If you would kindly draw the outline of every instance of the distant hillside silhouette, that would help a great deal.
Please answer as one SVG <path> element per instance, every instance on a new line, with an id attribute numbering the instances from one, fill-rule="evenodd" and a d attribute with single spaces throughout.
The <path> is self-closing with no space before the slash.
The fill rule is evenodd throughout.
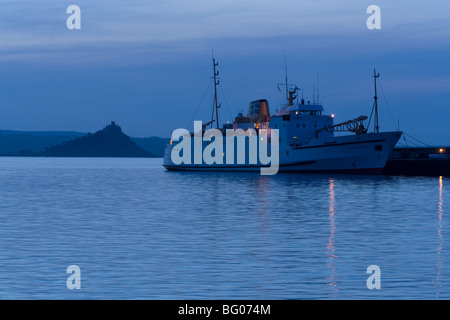
<path id="1" fill-rule="evenodd" d="M 103 129 L 93 134 L 89 133 L 86 135 L 76 139 L 63 142 L 62 144 L 48 147 L 43 151 L 37 154 L 38 156 L 61 157 L 154 157 L 151 153 L 141 148 L 132 141 L 131 138 L 123 133 L 121 128 L 113 122 Z"/>
<path id="2" fill-rule="evenodd" d="M 67 131 L 24 131 L 2 130 L 0 132 L 0 155 L 6 155 L 10 156 L 21 155 L 31 155 L 42 151 L 47 147 L 60 144 L 66 141 L 75 139 L 86 135 L 86 133 Z"/>

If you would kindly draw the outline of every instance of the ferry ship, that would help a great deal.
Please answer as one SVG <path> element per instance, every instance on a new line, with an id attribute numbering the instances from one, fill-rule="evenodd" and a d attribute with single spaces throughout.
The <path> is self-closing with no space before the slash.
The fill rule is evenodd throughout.
<path id="1" fill-rule="evenodd" d="M 268 101 L 264 99 L 257 100 L 250 102 L 247 114 L 239 113 L 232 123 L 227 123 L 219 127 L 218 110 L 220 106 L 217 101 L 218 72 L 216 68 L 218 64 L 213 58 L 214 88 L 213 119 L 201 127 L 200 143 L 202 152 L 212 142 L 201 138 L 206 132 L 206 128 L 215 122 L 217 130 L 224 136 L 222 158 L 227 158 L 226 153 L 232 153 L 231 161 L 220 161 L 220 163 L 207 163 L 203 160 L 196 160 L 194 147 L 197 143 L 192 143 L 192 149 L 188 156 L 188 161 L 176 164 L 173 160 L 173 152 L 180 152 L 174 140 L 166 145 L 165 154 L 163 165 L 167 170 L 196 171 L 257 171 L 269 165 L 260 161 L 253 162 L 250 154 L 249 143 L 246 138 L 246 156 L 238 161 L 238 151 L 235 144 L 230 148 L 226 142 L 225 133 L 232 129 L 259 133 L 262 129 L 267 132 L 268 154 L 273 147 L 272 134 L 273 129 L 278 129 L 278 172 L 345 173 L 381 174 L 391 153 L 402 134 L 402 131 L 386 132 L 379 132 L 376 80 L 379 76 L 374 69 L 373 75 L 375 87 L 374 103 L 370 117 L 362 116 L 342 123 L 334 124 L 334 115 L 325 115 L 323 106 L 316 101 L 310 102 L 298 97 L 298 87 L 288 84 L 286 75 L 286 102 L 274 114 L 270 114 Z M 368 128 L 373 117 L 373 132 L 369 132 Z M 194 132 L 190 132 L 188 136 L 182 139 L 194 138 Z"/>

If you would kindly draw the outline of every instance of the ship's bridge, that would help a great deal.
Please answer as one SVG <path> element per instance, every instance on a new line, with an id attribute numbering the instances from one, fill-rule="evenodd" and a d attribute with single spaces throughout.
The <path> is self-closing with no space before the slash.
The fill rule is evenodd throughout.
<path id="1" fill-rule="evenodd" d="M 279 113 L 279 115 L 287 115 L 291 114 L 300 115 L 312 115 L 316 116 L 319 115 L 319 116 L 323 114 L 324 109 L 322 105 L 316 104 L 305 104 L 299 103 L 301 104 L 294 104 L 286 107 L 282 109 Z"/>
<path id="2" fill-rule="evenodd" d="M 306 102 L 302 99 L 299 103 L 291 103 L 287 105 L 284 105 L 280 111 L 277 110 L 274 117 L 272 117 L 270 122 L 269 127 L 280 130 L 281 143 L 284 141 L 288 145 L 296 147 L 307 144 L 314 138 L 321 137 L 333 137 L 333 130 L 326 130 L 324 129 L 333 125 L 333 115 L 323 115 L 324 109 L 322 105 L 317 103 Z"/>

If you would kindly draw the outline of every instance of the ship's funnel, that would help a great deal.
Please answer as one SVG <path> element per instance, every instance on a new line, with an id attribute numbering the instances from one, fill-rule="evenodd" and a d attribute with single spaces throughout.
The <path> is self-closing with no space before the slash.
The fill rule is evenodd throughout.
<path id="1" fill-rule="evenodd" d="M 260 122 L 268 122 L 270 119 L 270 114 L 269 110 L 268 101 L 264 99 L 260 99 L 262 100 L 257 100 L 250 103 L 248 111 L 248 115 L 247 115 L 251 122 L 259 123 Z"/>

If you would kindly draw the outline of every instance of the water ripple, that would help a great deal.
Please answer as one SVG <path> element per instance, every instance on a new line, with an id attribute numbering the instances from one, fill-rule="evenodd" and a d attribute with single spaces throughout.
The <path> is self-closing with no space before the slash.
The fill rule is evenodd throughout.
<path id="1" fill-rule="evenodd" d="M 0 158 L 0 298 L 7 299 L 301 299 L 450 299 L 449 270 L 447 209 L 450 194 L 445 191 L 448 178 L 279 174 L 269 177 L 251 173 L 206 173 L 166 172 L 161 165 L 161 159 Z M 82 290 L 68 290 L 66 268 L 73 264 L 80 266 Z M 366 285 L 368 266 L 374 264 L 381 268 L 381 290 L 369 290 Z"/>

